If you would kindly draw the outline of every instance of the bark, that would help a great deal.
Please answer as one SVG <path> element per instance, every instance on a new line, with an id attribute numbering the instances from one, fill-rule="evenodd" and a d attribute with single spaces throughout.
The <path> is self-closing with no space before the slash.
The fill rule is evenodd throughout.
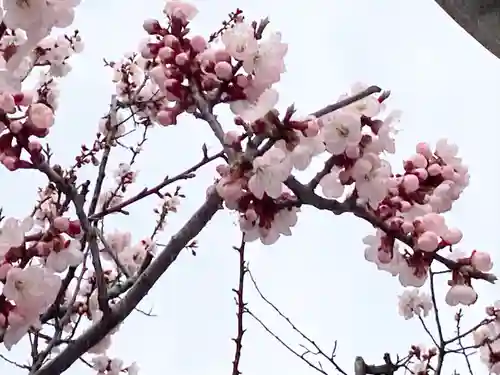
<path id="1" fill-rule="evenodd" d="M 464 29 L 488 50 L 498 58 L 500 58 L 500 0 L 436 0 L 436 3 Z"/>

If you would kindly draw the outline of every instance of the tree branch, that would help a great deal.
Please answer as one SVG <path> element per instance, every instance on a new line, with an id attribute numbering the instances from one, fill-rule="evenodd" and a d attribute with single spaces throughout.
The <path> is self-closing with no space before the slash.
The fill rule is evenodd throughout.
<path id="1" fill-rule="evenodd" d="M 185 247 L 207 224 L 220 207 L 221 199 L 216 193 L 211 193 L 206 201 L 168 243 L 160 254 L 140 276 L 124 298 L 115 306 L 113 306 L 107 319 L 101 320 L 84 332 L 80 337 L 70 344 L 58 355 L 33 375 L 58 375 L 65 371 L 82 355 L 98 343 L 105 337 L 134 310 L 137 305 L 151 289 L 157 281 L 170 266 Z"/>

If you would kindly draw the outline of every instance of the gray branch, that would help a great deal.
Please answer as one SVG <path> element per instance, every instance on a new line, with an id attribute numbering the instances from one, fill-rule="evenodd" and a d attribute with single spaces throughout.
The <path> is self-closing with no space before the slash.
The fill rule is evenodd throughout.
<path id="1" fill-rule="evenodd" d="M 483 46 L 498 58 L 500 58 L 500 0 L 435 0 L 437 4 L 463 28 Z"/>
<path id="2" fill-rule="evenodd" d="M 71 343 L 58 355 L 33 375 L 57 375 L 67 370 L 82 355 L 102 340 L 106 335 L 126 318 L 146 295 L 157 281 L 176 259 L 179 254 L 192 239 L 199 234 L 219 209 L 222 199 L 215 193 L 211 193 L 205 202 L 169 242 L 160 254 L 140 276 L 127 294 L 112 310 L 109 316 L 95 324 L 82 334 L 78 339 Z"/>

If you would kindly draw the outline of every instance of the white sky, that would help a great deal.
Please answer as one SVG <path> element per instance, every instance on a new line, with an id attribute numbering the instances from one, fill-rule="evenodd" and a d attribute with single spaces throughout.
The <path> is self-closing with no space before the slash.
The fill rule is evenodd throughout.
<path id="1" fill-rule="evenodd" d="M 305 114 L 332 102 L 358 80 L 393 90 L 389 105 L 404 112 L 397 144 L 399 157 L 409 156 L 417 142 L 448 137 L 458 144 L 471 172 L 471 185 L 448 219 L 464 231 L 464 248 L 488 251 L 498 260 L 497 218 L 494 212 L 498 206 L 498 118 L 496 112 L 500 98 L 500 63 L 448 18 L 433 1 L 369 0 L 310 0 L 306 2 L 255 0 L 196 0 L 200 12 L 192 28 L 207 35 L 214 31 L 227 14 L 238 6 L 252 19 L 270 16 L 272 29 L 281 31 L 290 48 L 286 60 L 288 70 L 279 86 L 282 108 L 294 102 L 300 111 Z M 270 248 L 254 244 L 249 252 L 250 267 L 264 292 L 305 331 L 328 351 L 335 340 L 339 340 L 338 359 L 350 373 L 355 355 L 363 355 L 366 360 L 380 363 L 384 352 L 405 354 L 411 344 L 430 343 L 417 322 L 406 322 L 397 315 L 397 295 L 402 290 L 397 281 L 364 260 L 361 238 L 374 231 L 368 225 L 350 217 L 339 217 L 304 209 L 292 238 L 284 238 Z M 218 375 L 230 373 L 233 357 L 236 322 L 232 288 L 236 286 L 238 259 L 231 247 L 239 242 L 239 234 L 232 215 L 220 212 L 199 238 L 198 257 L 183 253 L 142 304 L 144 310 L 152 308 L 157 317 L 146 317 L 136 312 L 115 337 L 111 353 L 127 361 L 138 361 L 144 375 L 157 373 Z M 93 141 L 99 117 L 106 112 L 113 89 L 108 71 L 103 67 L 102 58 L 119 59 L 124 52 L 133 51 L 143 35 L 142 22 L 147 18 L 160 16 L 164 1 L 86 0 L 79 8 L 75 26 L 80 29 L 86 43 L 86 51 L 74 60 L 74 71 L 61 83 L 62 97 L 51 143 L 57 162 L 67 165 L 78 152 L 81 143 Z M 206 125 L 185 116 L 177 128 L 159 129 L 150 140 L 147 152 L 140 157 L 140 186 L 155 184 L 167 174 L 175 174 L 199 160 L 201 144 L 206 141 L 214 152 L 218 146 Z M 241 368 L 244 374 L 273 374 L 302 375 L 311 371 L 248 319 Z M 1 170 L 3 206 L 7 215 L 22 217 L 31 210 L 36 189 L 35 181 L 42 183 L 44 178 L 28 172 L 10 173 Z M 188 198 L 162 238 L 164 243 L 204 199 L 205 190 L 215 174 L 209 166 L 194 182 L 184 184 Z M 131 210 L 132 217 L 113 221 L 118 228 L 132 230 L 136 240 L 151 233 L 153 222 L 151 211 L 156 201 L 152 198 Z M 247 299 L 249 306 L 292 345 L 301 343 L 253 293 Z M 481 285 L 482 294 L 477 306 L 468 314 L 473 318 L 482 318 L 483 306 L 497 299 L 498 287 Z M 0 361 L 0 373 L 20 374 L 19 370 Z M 76 375 L 93 373 L 79 363 L 70 373 Z M 452 310 L 444 310 L 442 317 L 452 325 Z M 458 370 L 463 369 L 462 358 L 454 357 Z M 221 119 L 231 123 L 231 116 L 221 113 Z M 20 345 L 11 358 L 20 358 Z"/>

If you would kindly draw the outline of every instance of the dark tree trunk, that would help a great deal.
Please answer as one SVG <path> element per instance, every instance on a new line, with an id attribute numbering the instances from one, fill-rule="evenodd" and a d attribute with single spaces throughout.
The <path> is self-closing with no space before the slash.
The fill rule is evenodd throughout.
<path id="1" fill-rule="evenodd" d="M 487 49 L 497 57 L 500 58 L 500 0 L 435 0 L 438 5 L 464 29 Z"/>

